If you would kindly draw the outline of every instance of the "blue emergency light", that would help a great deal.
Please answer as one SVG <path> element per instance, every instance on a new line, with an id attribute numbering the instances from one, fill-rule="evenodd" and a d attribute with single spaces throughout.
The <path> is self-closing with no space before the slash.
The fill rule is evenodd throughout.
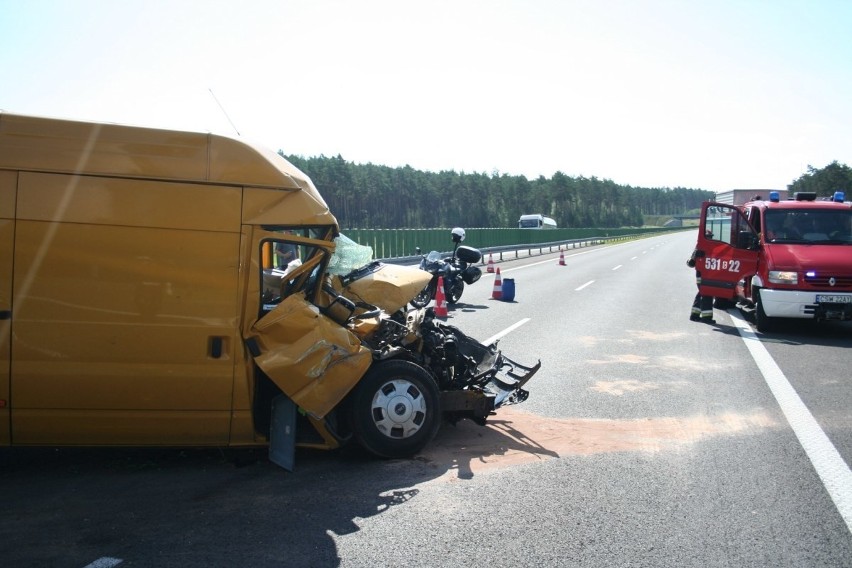
<path id="1" fill-rule="evenodd" d="M 836 191 L 833 196 L 833 201 L 841 203 L 845 201 L 845 193 L 841 191 Z"/>
<path id="2" fill-rule="evenodd" d="M 778 191 L 771 191 L 769 194 L 769 200 L 772 202 L 779 202 L 780 200 L 780 195 Z"/>

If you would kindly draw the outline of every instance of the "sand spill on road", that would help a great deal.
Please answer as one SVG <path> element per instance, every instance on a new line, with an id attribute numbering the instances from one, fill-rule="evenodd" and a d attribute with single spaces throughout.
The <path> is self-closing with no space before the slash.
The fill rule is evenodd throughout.
<path id="1" fill-rule="evenodd" d="M 483 427 L 464 420 L 455 425 L 443 425 L 435 440 L 417 458 L 447 472 L 452 477 L 467 478 L 480 471 L 567 456 L 631 451 L 656 452 L 685 447 L 709 438 L 753 434 L 777 426 L 776 422 L 763 410 L 748 414 L 728 413 L 710 416 L 669 417 L 623 420 L 599 419 L 567 419 L 547 418 L 511 408 L 502 408 Z"/>

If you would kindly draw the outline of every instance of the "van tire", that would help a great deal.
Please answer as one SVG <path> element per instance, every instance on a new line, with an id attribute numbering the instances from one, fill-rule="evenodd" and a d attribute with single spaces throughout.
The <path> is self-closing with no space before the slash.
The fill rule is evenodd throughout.
<path id="1" fill-rule="evenodd" d="M 440 395 L 437 385 L 427 371 L 412 362 L 399 359 L 375 363 L 355 388 L 349 405 L 350 421 L 354 435 L 359 444 L 372 454 L 385 458 L 399 458 L 410 457 L 424 448 L 434 437 L 441 423 Z"/>

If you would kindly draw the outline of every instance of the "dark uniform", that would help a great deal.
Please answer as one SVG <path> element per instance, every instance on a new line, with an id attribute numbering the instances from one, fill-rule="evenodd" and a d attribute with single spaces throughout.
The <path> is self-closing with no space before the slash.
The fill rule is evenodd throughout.
<path id="1" fill-rule="evenodd" d="M 701 276 L 700 270 L 695 269 L 696 279 L 696 284 L 699 288 L 699 292 L 695 296 L 692 306 L 690 318 L 691 321 L 698 321 L 710 324 L 715 323 L 713 309 L 713 296 L 704 296 L 700 294 Z M 698 250 L 696 247 L 693 251 L 690 257 L 687 261 L 687 265 L 692 268 L 695 268 L 698 255 Z"/>

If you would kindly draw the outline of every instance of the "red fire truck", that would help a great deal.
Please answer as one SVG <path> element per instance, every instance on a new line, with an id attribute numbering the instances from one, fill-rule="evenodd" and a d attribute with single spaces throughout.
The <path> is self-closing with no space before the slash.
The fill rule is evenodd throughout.
<path id="1" fill-rule="evenodd" d="M 777 192 L 771 192 L 768 200 L 756 199 L 741 205 L 730 205 L 707 201 L 703 204 L 697 245 L 698 253 L 696 268 L 701 274 L 700 293 L 735 302 L 745 312 L 753 314 L 757 328 L 761 332 L 770 331 L 778 318 L 797 318 L 823 320 L 852 320 L 852 204 L 845 202 L 844 192 L 835 192 L 831 199 L 818 200 L 815 193 L 796 193 L 792 199 L 780 200 Z"/>

